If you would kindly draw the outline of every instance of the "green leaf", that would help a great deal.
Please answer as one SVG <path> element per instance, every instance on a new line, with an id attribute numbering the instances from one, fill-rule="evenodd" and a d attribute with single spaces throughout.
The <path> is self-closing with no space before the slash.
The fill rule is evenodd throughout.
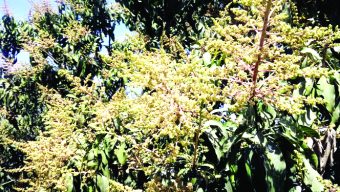
<path id="1" fill-rule="evenodd" d="M 291 188 L 290 188 L 288 192 L 301 192 L 302 190 L 301 186 L 295 186 Z"/>
<path id="2" fill-rule="evenodd" d="M 310 187 L 311 191 L 316 192 L 320 192 L 324 191 L 324 187 L 322 183 L 320 182 L 318 178 L 322 178 L 320 174 L 315 170 L 313 168 L 310 164 L 308 160 L 305 157 L 303 160 L 305 168 L 304 171 L 304 176 L 303 181 L 306 185 Z"/>
<path id="3" fill-rule="evenodd" d="M 109 179 L 106 177 L 102 175 L 97 175 L 97 187 L 98 187 L 100 192 L 109 192 Z"/>
<path id="4" fill-rule="evenodd" d="M 125 143 L 124 143 L 120 145 L 119 148 L 114 151 L 114 153 L 117 157 L 120 164 L 123 165 L 125 164 L 127 160 L 127 156 L 125 148 L 126 147 Z"/>
<path id="5" fill-rule="evenodd" d="M 319 80 L 317 86 L 317 94 L 323 96 L 324 99 L 326 103 L 326 107 L 329 112 L 332 113 L 334 109 L 335 101 L 335 89 L 333 85 L 328 82 L 328 79 L 324 76 L 322 76 Z"/>
<path id="6" fill-rule="evenodd" d="M 65 177 L 66 177 L 66 182 L 67 192 L 72 192 L 73 190 L 73 175 L 71 173 L 67 173 Z"/>
<path id="7" fill-rule="evenodd" d="M 331 123 L 335 124 L 338 120 L 340 116 L 340 103 L 339 103 L 333 112 L 332 115 Z"/>
<path id="8" fill-rule="evenodd" d="M 225 182 L 225 186 L 224 187 L 225 191 L 230 192 L 231 192 L 235 191 L 233 185 L 233 184 L 230 177 L 228 177 L 226 178 L 227 182 Z"/>
<path id="9" fill-rule="evenodd" d="M 88 167 L 97 167 L 98 166 L 98 162 L 96 161 L 91 160 L 91 162 L 90 160 L 87 164 Z"/>
<path id="10" fill-rule="evenodd" d="M 203 60 L 205 65 L 207 65 L 211 64 L 211 54 L 208 52 L 207 52 L 203 54 Z"/>
<path id="11" fill-rule="evenodd" d="M 204 127 L 215 126 L 217 126 L 221 130 L 223 135 L 226 136 L 227 136 L 227 132 L 225 132 L 226 130 L 231 131 L 233 130 L 228 129 L 228 127 L 224 124 L 219 121 L 214 120 L 210 120 L 206 122 L 205 121 Z"/>
<path id="12" fill-rule="evenodd" d="M 311 137 L 315 137 L 320 138 L 320 134 L 315 130 L 310 127 L 302 125 L 299 125 L 299 129 L 304 133 L 305 133 L 306 136 Z"/>
<path id="13" fill-rule="evenodd" d="M 317 157 L 316 153 L 312 153 L 311 155 L 310 153 L 310 158 L 311 162 L 314 167 L 318 167 L 319 163 L 318 156 Z"/>
<path id="14" fill-rule="evenodd" d="M 204 163 L 199 165 L 201 167 L 205 167 L 209 168 L 213 170 L 215 169 L 214 165 L 208 163 Z"/>
<path id="15" fill-rule="evenodd" d="M 248 178 L 252 179 L 250 178 L 252 178 L 252 174 L 250 164 L 249 163 L 245 163 L 245 167 Z"/>
<path id="16" fill-rule="evenodd" d="M 250 181 L 252 181 L 253 174 L 252 173 L 251 165 L 251 161 L 253 157 L 254 152 L 250 150 L 249 150 L 246 155 L 245 165 L 246 173 Z"/>
<path id="17" fill-rule="evenodd" d="M 335 52 L 340 53 L 340 46 L 337 46 L 333 48 Z"/>
<path id="18" fill-rule="evenodd" d="M 267 105 L 265 111 L 269 114 L 270 114 L 271 119 L 275 119 L 277 114 L 274 107 L 270 105 Z"/>
<path id="19" fill-rule="evenodd" d="M 178 176 L 180 176 L 184 175 L 188 173 L 188 171 L 189 171 L 191 170 L 187 168 L 183 168 L 184 169 L 180 169 L 178 172 Z"/>
<path id="20" fill-rule="evenodd" d="M 230 148 L 238 141 L 242 138 L 243 132 L 247 127 L 243 126 L 241 127 L 237 127 L 234 123 L 230 123 L 230 121 L 229 121 L 224 124 L 218 121 L 211 120 L 211 121 L 206 121 L 205 126 L 216 126 L 220 129 L 214 128 L 209 128 L 204 132 L 208 137 L 209 141 L 211 144 L 216 156 L 218 161 L 220 161 L 221 157 L 230 152 Z M 229 130 L 227 130 L 227 126 L 228 128 L 232 127 L 235 128 L 235 131 Z M 228 132 L 229 131 L 234 135 L 229 135 Z"/>
<path id="21" fill-rule="evenodd" d="M 321 62 L 322 58 L 318 53 L 318 52 L 313 49 L 309 48 L 303 48 L 301 51 L 301 53 L 308 55 L 311 59 L 315 60 L 313 61 Z"/>
<path id="22" fill-rule="evenodd" d="M 298 123 L 299 125 L 303 125 L 309 127 L 312 125 L 317 118 L 317 116 L 315 112 L 313 112 L 309 107 L 307 110 L 306 108 L 306 113 L 299 116 L 298 117 Z"/>
<path id="23" fill-rule="evenodd" d="M 283 191 L 284 187 L 285 180 L 282 178 L 285 178 L 286 174 L 286 164 L 283 157 L 282 152 L 273 144 L 269 143 L 265 145 L 266 149 L 264 155 L 265 159 L 264 162 L 266 177 L 265 179 L 267 184 L 267 191 L 274 192 Z"/>
<path id="24" fill-rule="evenodd" d="M 102 165 L 104 164 L 101 165 L 102 169 L 101 167 L 104 176 L 108 178 L 110 178 L 110 174 L 109 165 L 105 164 L 107 165 Z"/>
<path id="25" fill-rule="evenodd" d="M 264 106 L 259 106 L 260 109 L 259 110 L 260 114 L 263 119 L 263 123 L 265 128 L 268 128 L 273 122 L 276 117 L 277 114 L 276 113 L 275 108 L 270 105 L 262 105 Z"/>
<path id="26" fill-rule="evenodd" d="M 290 119 L 280 119 L 279 123 L 282 127 L 283 129 L 282 133 L 278 133 L 280 134 L 291 143 L 296 145 L 297 144 L 299 143 L 297 137 L 296 131 L 296 127 L 293 122 L 292 123 Z"/>
<path id="27" fill-rule="evenodd" d="M 222 149 L 219 141 L 219 137 L 216 135 L 218 135 L 218 131 L 219 130 L 210 128 L 204 132 L 208 137 L 208 139 L 212 146 L 212 148 L 214 151 L 218 161 L 220 161 L 220 160 L 223 155 Z"/>
<path id="28" fill-rule="evenodd" d="M 301 64 L 301 68 L 303 68 L 307 67 L 308 57 L 307 58 L 306 56 Z"/>
<path id="29" fill-rule="evenodd" d="M 339 85 L 340 83 L 340 73 L 337 71 L 335 71 L 332 77 L 336 80 Z"/>
<path id="30" fill-rule="evenodd" d="M 102 161 L 101 163 L 105 165 L 109 164 L 108 163 L 108 160 L 106 155 L 104 151 L 100 151 L 100 153 Z"/>
<path id="31" fill-rule="evenodd" d="M 93 158 L 96 158 L 98 153 L 98 149 L 94 148 L 92 149 L 88 152 L 87 160 L 90 160 L 88 161 L 93 160 L 95 159 Z"/>
<path id="32" fill-rule="evenodd" d="M 311 92 L 313 88 L 314 83 L 313 79 L 309 78 L 306 78 L 305 80 L 304 95 L 309 95 Z"/>

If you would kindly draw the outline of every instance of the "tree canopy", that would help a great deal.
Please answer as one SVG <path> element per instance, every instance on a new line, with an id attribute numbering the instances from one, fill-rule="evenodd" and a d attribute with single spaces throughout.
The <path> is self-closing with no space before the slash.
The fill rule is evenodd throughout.
<path id="1" fill-rule="evenodd" d="M 302 8 L 299 1 L 246 0 L 224 1 L 119 1 L 112 5 L 103 0 L 66 0 L 59 2 L 58 11 L 53 11 L 43 4 L 34 11 L 29 21 L 17 21 L 10 15 L 3 15 L 0 30 L 0 47 L 2 54 L 2 67 L 4 75 L 0 80 L 0 191 L 132 191 L 137 190 L 152 191 L 339 191 L 339 162 L 340 106 L 339 102 L 340 74 L 340 33 L 335 20 L 322 20 L 328 12 L 310 16 L 313 9 Z M 122 22 L 139 33 L 122 42 L 115 42 L 114 27 Z M 28 63 L 17 62 L 17 54 L 23 51 L 29 53 L 30 59 Z M 309 16 L 316 19 L 310 23 Z"/>

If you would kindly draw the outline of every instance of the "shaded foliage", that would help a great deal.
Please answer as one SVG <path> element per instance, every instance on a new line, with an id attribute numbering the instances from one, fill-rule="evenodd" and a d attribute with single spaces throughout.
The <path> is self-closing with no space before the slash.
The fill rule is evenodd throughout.
<path id="1" fill-rule="evenodd" d="M 131 30 L 139 30 L 149 38 L 151 46 L 159 46 L 158 42 L 160 41 L 163 36 L 180 36 L 182 41 L 187 45 L 193 42 L 196 35 L 200 33 L 205 26 L 210 23 L 211 25 L 211 17 L 217 17 L 219 13 L 231 1 L 207 0 L 184 1 L 182 0 L 151 0 L 134 1 L 132 0 L 128 1 L 118 0 L 118 2 L 125 6 L 130 12 L 125 22 Z"/>
<path id="2" fill-rule="evenodd" d="M 325 0 L 321 1 L 315 0 L 306 1 L 300 0 L 294 0 L 295 3 L 296 1 L 296 6 L 299 16 L 302 16 L 301 21 L 314 25 L 320 25 L 327 26 L 330 24 L 334 26 L 339 25 L 340 25 L 340 9 L 336 0 Z"/>

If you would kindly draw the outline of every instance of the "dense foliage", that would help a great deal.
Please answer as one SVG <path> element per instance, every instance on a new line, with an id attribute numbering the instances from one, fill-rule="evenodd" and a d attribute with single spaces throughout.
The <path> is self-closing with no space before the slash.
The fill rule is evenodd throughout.
<path id="1" fill-rule="evenodd" d="M 2 18 L 0 39 L 5 77 L 0 81 L 0 191 L 131 191 L 138 189 L 151 191 L 339 191 L 340 171 L 338 146 L 340 126 L 340 72 L 340 33 L 338 27 L 311 27 L 299 17 L 294 3 L 285 1 L 239 0 L 226 4 L 201 1 L 185 6 L 185 1 L 172 4 L 168 1 L 121 1 L 130 11 L 117 4 L 108 5 L 105 0 L 69 0 L 61 2 L 57 13 L 45 6 L 38 7 L 29 22 L 17 22 L 8 14 Z M 143 24 L 141 32 L 121 43 L 114 41 L 114 26 L 123 20 L 129 25 L 138 20 Z M 167 9 L 163 16 L 157 17 L 158 13 L 171 5 L 182 6 L 188 15 L 166 11 L 181 9 Z M 29 64 L 17 63 L 16 56 L 21 51 L 29 52 L 30 58 Z M 199 18 L 208 11 L 223 9 L 219 6 L 225 8 L 213 17 Z M 205 30 L 187 28 L 186 21 L 193 28 L 197 27 L 200 20 Z M 150 49 L 149 37 L 155 40 L 157 47 Z M 187 19 L 194 13 L 197 20 Z M 157 21 L 149 27 L 151 19 Z"/>
<path id="2" fill-rule="evenodd" d="M 211 21 L 211 17 L 217 17 L 220 10 L 223 10 L 226 5 L 231 2 L 230 0 L 226 1 L 214 0 L 197 0 L 193 1 L 177 0 L 143 0 L 139 1 L 129 0 L 128 1 L 122 0 L 117 0 L 131 12 L 126 17 L 126 24 L 133 30 L 140 30 L 148 39 L 148 43 L 157 47 L 159 44 L 159 40 L 165 37 L 176 36 L 180 38 L 182 43 L 188 45 L 196 39 L 198 34 L 204 29 L 205 25 Z"/>
<path id="3" fill-rule="evenodd" d="M 300 21 L 314 25 L 321 25 L 326 26 L 330 24 L 334 25 L 339 25 L 340 23 L 340 9 L 338 5 L 337 7 L 337 1 L 335 0 L 324 0 L 320 1 L 316 0 L 305 1 L 301 0 L 293 0 L 297 3 L 296 4 L 297 15 L 300 17 Z"/>
<path id="4" fill-rule="evenodd" d="M 204 32 L 205 28 L 212 25 L 212 18 L 215 18 L 219 16 L 219 11 L 224 10 L 225 6 L 234 1 L 230 0 L 196 0 L 192 1 L 182 0 L 141 0 L 137 1 L 131 0 L 116 0 L 129 10 L 128 14 L 125 15 L 124 19 L 127 26 L 132 30 L 137 30 L 143 33 L 149 46 L 154 47 L 159 47 L 159 41 L 167 37 L 171 37 L 175 36 L 185 46 L 190 47 L 197 39 L 201 38 L 201 33 Z M 303 0 L 288 0 L 285 3 L 287 13 L 291 24 L 295 26 L 304 26 L 308 25 L 319 26 L 317 25 L 326 26 L 330 24 L 335 25 L 340 25 L 340 8 L 337 4 L 337 0 L 311 0 L 307 1 Z M 238 2 L 234 2 L 234 6 L 239 6 Z"/>

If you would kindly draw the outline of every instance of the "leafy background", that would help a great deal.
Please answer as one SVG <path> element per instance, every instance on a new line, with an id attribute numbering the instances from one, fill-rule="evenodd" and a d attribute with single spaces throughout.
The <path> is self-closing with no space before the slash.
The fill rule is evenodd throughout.
<path id="1" fill-rule="evenodd" d="M 340 37 L 336 5 L 331 9 L 325 8 L 334 1 L 310 1 L 306 2 L 296 1 L 203 1 L 121 1 L 114 4 L 101 0 L 67 0 L 58 2 L 58 11 L 53 11 L 46 2 L 36 6 L 29 21 L 17 21 L 8 14 L 2 16 L 0 40 L 3 62 L 1 69 L 0 100 L 0 191 L 7 191 L 220 191 L 337 191 L 339 182 L 339 118 L 340 114 L 339 93 L 340 76 L 339 71 Z M 139 33 L 123 42 L 115 41 L 114 28 L 121 22 Z M 18 63 L 17 56 L 22 51 L 29 52 L 29 63 Z"/>

